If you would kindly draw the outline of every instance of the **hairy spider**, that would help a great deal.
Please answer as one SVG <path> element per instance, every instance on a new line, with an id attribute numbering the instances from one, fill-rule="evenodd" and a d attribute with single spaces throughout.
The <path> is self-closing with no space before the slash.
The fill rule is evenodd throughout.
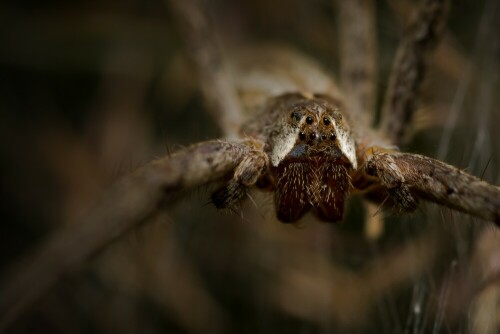
<path id="1" fill-rule="evenodd" d="M 212 200 L 217 207 L 229 207 L 240 201 L 248 187 L 253 185 L 274 190 L 277 218 L 284 222 L 294 222 L 312 207 L 318 217 L 327 221 L 337 221 L 342 220 L 346 197 L 353 190 L 364 190 L 367 196 L 380 199 L 405 211 L 415 210 L 419 198 L 427 199 L 498 223 L 500 218 L 498 214 L 498 189 L 449 165 L 419 155 L 398 153 L 388 141 L 374 131 L 367 131 L 364 124 L 355 123 L 352 130 L 349 124 L 348 114 L 340 101 L 324 93 L 302 92 L 285 93 L 268 99 L 261 105 L 256 107 L 262 111 L 242 127 L 242 135 L 259 147 L 243 160 L 237 168 L 230 182 L 212 195 Z M 276 50 L 268 51 L 267 60 L 272 59 Z M 259 50 L 261 56 L 266 51 Z"/>
<path id="2" fill-rule="evenodd" d="M 424 0 L 419 12 L 398 51 L 386 94 L 379 126 L 374 127 L 375 74 L 369 14 L 365 11 L 370 1 L 338 1 L 340 11 L 341 57 L 341 80 L 343 92 L 321 66 L 307 57 L 286 47 L 270 46 L 254 46 L 227 53 L 227 58 L 217 49 L 212 26 L 205 12 L 196 0 L 170 0 L 199 75 L 199 84 L 208 105 L 224 132 L 227 139 L 198 143 L 147 164 L 113 186 L 81 221 L 51 238 L 34 257 L 2 287 L 0 295 L 0 328 L 10 322 L 68 271 L 141 222 L 153 220 L 162 204 L 170 201 L 184 191 L 215 181 L 219 187 L 212 195 L 212 202 L 219 208 L 230 208 L 241 202 L 250 187 L 274 192 L 274 204 L 277 217 L 284 222 L 296 222 L 310 210 L 320 219 L 331 222 L 342 220 L 347 199 L 350 193 L 359 193 L 375 203 L 408 212 L 415 209 L 420 198 L 500 224 L 500 189 L 441 161 L 415 154 L 398 152 L 397 146 L 404 145 L 426 64 L 426 58 L 442 33 L 448 5 L 446 0 Z"/>
<path id="3" fill-rule="evenodd" d="M 321 220 L 338 221 L 342 219 L 347 196 L 352 191 L 362 191 L 365 196 L 375 201 L 407 211 L 415 210 L 419 199 L 428 200 L 498 223 L 500 219 L 500 203 L 499 188 L 488 184 L 456 168 L 423 156 L 399 153 L 396 148 L 405 138 L 405 130 L 412 117 L 415 101 L 424 73 L 427 55 L 441 36 L 448 7 L 448 1 L 424 1 L 418 15 L 398 51 L 386 98 L 380 128 L 372 129 L 365 107 L 373 107 L 374 88 L 359 89 L 360 93 L 347 91 L 343 97 L 335 83 L 318 64 L 304 56 L 286 48 L 272 47 L 255 47 L 233 54 L 233 59 L 228 59 L 232 72 L 227 71 L 214 60 L 221 57 L 201 39 L 202 31 L 210 30 L 209 24 L 189 19 L 200 14 L 192 3 L 173 2 L 184 22 L 184 32 L 189 37 L 194 57 L 207 84 L 225 80 L 233 84 L 235 93 L 225 104 L 216 106 L 231 115 L 235 114 L 234 100 L 238 100 L 243 112 L 237 117 L 243 125 L 236 130 L 237 135 L 252 143 L 253 149 L 237 166 L 229 182 L 212 195 L 212 201 L 219 208 L 231 207 L 244 197 L 247 188 L 255 185 L 275 191 L 274 200 L 278 219 L 284 222 L 296 222 L 311 208 Z M 351 85 L 367 86 L 373 75 L 369 45 L 363 45 L 363 23 L 360 28 L 344 28 L 345 39 L 361 40 L 359 49 L 347 50 L 349 54 L 343 58 L 343 81 Z M 362 7 L 341 1 L 342 18 L 348 18 L 362 12 Z M 216 100 L 211 87 L 206 88 L 207 100 Z"/>

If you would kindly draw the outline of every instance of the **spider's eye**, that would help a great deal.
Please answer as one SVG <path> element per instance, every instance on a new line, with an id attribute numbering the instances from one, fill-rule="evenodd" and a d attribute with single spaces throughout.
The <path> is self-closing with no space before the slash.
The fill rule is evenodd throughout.
<path id="1" fill-rule="evenodd" d="M 296 121 L 301 121 L 299 120 L 303 117 L 302 116 L 299 112 L 295 111 L 291 113 L 291 118 Z"/>
<path id="2" fill-rule="evenodd" d="M 336 139 L 336 135 L 334 133 L 330 133 L 330 140 L 334 141 Z"/>
<path id="3" fill-rule="evenodd" d="M 323 122 L 325 125 L 329 125 L 330 123 L 330 119 L 329 119 L 326 117 L 323 118 Z"/>
<path id="4" fill-rule="evenodd" d="M 314 132 L 310 134 L 310 139 L 314 140 L 316 137 L 316 132 L 315 134 Z"/>
<path id="5" fill-rule="evenodd" d="M 299 133 L 299 137 L 301 140 L 305 140 L 306 138 L 306 136 L 305 131 L 304 133 L 303 131 Z"/>
<path id="6" fill-rule="evenodd" d="M 327 138 L 326 134 L 322 134 L 321 136 L 322 140 L 326 140 Z"/>
<path id="7" fill-rule="evenodd" d="M 313 122 L 313 118 L 310 116 L 309 115 L 306 119 L 306 123 L 308 124 L 312 124 Z"/>

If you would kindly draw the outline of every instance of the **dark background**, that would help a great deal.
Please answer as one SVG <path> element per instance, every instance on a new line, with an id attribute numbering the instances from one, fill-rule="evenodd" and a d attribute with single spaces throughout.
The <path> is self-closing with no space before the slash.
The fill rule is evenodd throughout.
<path id="1" fill-rule="evenodd" d="M 68 275 L 10 328 L 11 333 L 158 333 L 162 332 L 363 333 L 496 333 L 480 327 L 488 322 L 500 324 L 499 255 L 500 233 L 485 222 L 428 204 L 407 217 L 386 212 L 388 219 L 381 237 L 365 238 L 365 220 L 360 198 L 352 198 L 346 221 L 338 225 L 321 224 L 308 216 L 296 226 L 282 225 L 275 221 L 270 196 L 255 194 L 256 204 L 248 203 L 234 213 L 222 213 L 207 205 L 211 186 L 201 188 L 169 208 L 153 222 L 135 230 Z M 177 34 L 169 7 L 162 1 L 2 1 L 0 11 L 0 274 L 6 272 L 54 231 L 80 217 L 110 183 L 144 163 L 190 143 L 220 137 L 220 132 L 204 108 L 194 74 L 182 48 L 184 39 Z M 424 85 L 416 119 L 417 129 L 413 142 L 403 150 L 436 156 L 492 183 L 500 184 L 500 142 L 497 128 L 500 120 L 499 77 L 500 7 L 495 0 L 453 0 L 445 41 L 431 59 L 432 68 Z M 224 41 L 288 43 L 319 60 L 333 73 L 338 73 L 336 9 L 333 1 L 230 1 L 216 0 L 207 2 Z M 384 92 L 394 53 L 415 2 L 389 0 L 376 2 L 380 101 Z M 498 279 L 485 285 L 492 269 Z M 498 296 L 496 305 L 484 296 Z"/>

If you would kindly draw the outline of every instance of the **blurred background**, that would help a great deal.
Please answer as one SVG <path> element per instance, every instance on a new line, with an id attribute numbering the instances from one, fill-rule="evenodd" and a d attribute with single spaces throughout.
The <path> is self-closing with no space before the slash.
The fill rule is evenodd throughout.
<path id="1" fill-rule="evenodd" d="M 169 206 L 153 220 L 126 235 L 68 275 L 8 329 L 7 333 L 470 333 L 499 333 L 500 323 L 500 233 L 493 225 L 428 203 L 407 217 L 387 212 L 366 212 L 360 198 L 352 197 L 345 221 L 336 225 L 320 223 L 308 216 L 296 225 L 282 225 L 275 219 L 270 194 L 253 192 L 254 203 L 249 201 L 233 212 L 219 212 L 208 203 L 213 187 L 205 186 Z M 167 3 L 160 1 L 5 1 L 0 4 L 0 277 L 30 253 L 54 231 L 78 219 L 115 180 L 153 159 L 192 143 L 220 137 L 220 131 L 205 109 L 192 68 L 183 49 L 183 37 L 178 34 Z M 496 0 L 455 0 L 452 5 L 446 37 L 431 59 L 432 67 L 424 85 L 417 115 L 414 141 L 403 150 L 440 158 L 492 183 L 500 184 L 500 143 L 497 126 L 500 121 L 500 39 L 500 6 Z M 211 0 L 207 3 L 224 41 L 287 43 L 316 58 L 332 73 L 339 73 L 335 1 L 265 0 L 241 1 Z M 416 3 L 412 1 L 382 0 L 376 2 L 380 102 L 384 93 L 395 50 Z"/>

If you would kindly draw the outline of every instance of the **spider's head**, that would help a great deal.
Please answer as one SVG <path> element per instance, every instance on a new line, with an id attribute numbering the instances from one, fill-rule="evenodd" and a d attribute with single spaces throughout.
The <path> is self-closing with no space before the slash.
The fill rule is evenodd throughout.
<path id="1" fill-rule="evenodd" d="M 357 163 L 355 149 L 355 144 L 348 125 L 340 110 L 338 102 L 326 96 L 316 95 L 310 98 L 295 93 L 291 98 L 287 98 L 282 110 L 282 117 L 279 127 L 270 138 L 270 158 L 273 166 L 277 166 L 284 160 L 291 158 L 304 158 L 316 156 L 324 156 L 330 160 L 342 159 L 350 164 L 352 168 L 357 169 Z"/>
<path id="2" fill-rule="evenodd" d="M 298 94 L 282 96 L 281 104 L 279 104 L 281 118 L 275 126 L 268 139 L 268 152 L 271 163 L 271 172 L 275 181 L 275 199 L 278 218 L 285 222 L 292 222 L 297 220 L 312 208 L 318 217 L 327 221 L 337 221 L 342 219 L 345 201 L 350 189 L 349 171 L 357 168 L 354 139 L 337 103 L 331 98 L 324 96 L 317 96 L 308 97 Z"/>

